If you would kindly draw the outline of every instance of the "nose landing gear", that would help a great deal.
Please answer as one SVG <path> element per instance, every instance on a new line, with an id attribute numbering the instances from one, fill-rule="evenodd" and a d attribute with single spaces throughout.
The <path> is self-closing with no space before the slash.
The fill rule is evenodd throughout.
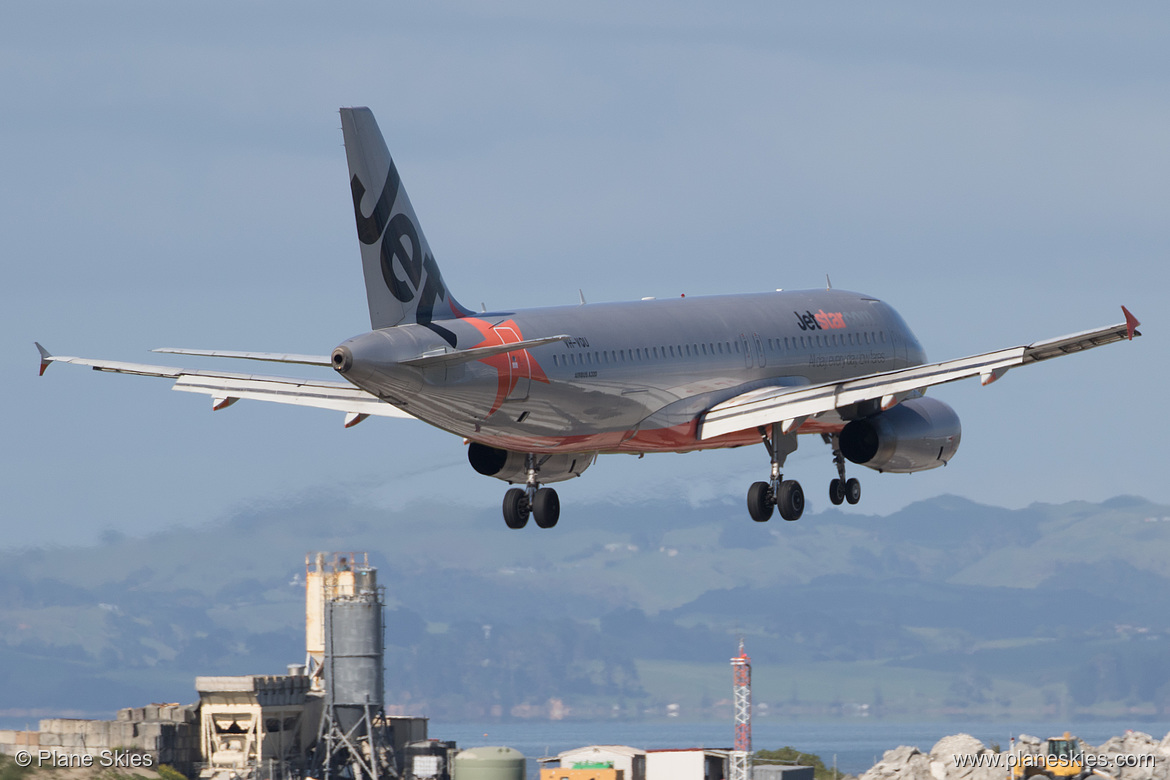
<path id="1" fill-rule="evenodd" d="M 777 423 L 766 429 L 762 426 L 759 430 L 761 438 L 771 458 L 771 473 L 769 482 L 755 482 L 749 489 L 747 499 L 749 514 L 757 522 L 765 522 L 770 519 L 774 508 L 778 508 L 783 519 L 793 521 L 799 519 L 804 510 L 804 493 L 798 481 L 784 480 L 781 471 L 787 456 L 797 448 L 796 424 L 786 433 L 781 432 Z"/>
<path id="2" fill-rule="evenodd" d="M 505 494 L 502 507 L 505 523 L 509 528 L 518 529 L 525 527 L 531 514 L 539 528 L 553 528 L 559 520 L 560 507 L 559 498 L 554 488 L 540 487 L 538 477 L 540 464 L 532 453 L 526 455 L 527 477 L 525 488 L 511 488 Z"/>

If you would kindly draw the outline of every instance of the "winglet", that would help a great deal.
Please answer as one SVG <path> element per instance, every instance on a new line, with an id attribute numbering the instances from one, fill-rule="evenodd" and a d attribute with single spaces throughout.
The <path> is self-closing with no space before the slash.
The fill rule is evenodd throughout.
<path id="1" fill-rule="evenodd" d="M 1128 339 L 1132 341 L 1135 335 L 1139 335 L 1135 329 L 1141 324 L 1124 305 L 1121 307 L 1124 314 L 1126 322 L 1127 334 Z"/>
<path id="2" fill-rule="evenodd" d="M 39 375 L 43 376 L 47 368 L 53 359 L 52 355 L 38 342 L 34 342 L 41 356 L 40 364 Z"/>

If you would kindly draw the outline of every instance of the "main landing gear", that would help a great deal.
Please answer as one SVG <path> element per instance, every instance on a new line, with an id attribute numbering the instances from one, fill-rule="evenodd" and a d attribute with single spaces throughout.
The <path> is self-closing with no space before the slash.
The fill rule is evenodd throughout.
<path id="1" fill-rule="evenodd" d="M 823 434 L 824 440 L 832 447 L 833 461 L 836 466 L 839 477 L 832 480 L 829 487 L 829 495 L 831 502 L 835 505 L 839 505 L 846 501 L 851 505 L 859 503 L 861 495 L 861 488 L 859 480 L 852 478 L 846 479 L 845 470 L 845 459 L 840 449 L 840 439 L 839 434 Z"/>
<path id="2" fill-rule="evenodd" d="M 801 485 L 796 480 L 784 480 L 781 472 L 787 456 L 797 449 L 796 425 L 792 426 L 788 433 L 783 433 L 778 425 L 758 428 L 761 438 L 771 457 L 771 473 L 769 482 L 754 482 L 749 489 L 747 499 L 749 513 L 755 522 L 764 522 L 770 519 L 775 507 L 786 521 L 794 521 L 800 518 L 804 509 L 804 494 Z M 823 434 L 824 441 L 832 446 L 833 460 L 839 476 L 831 481 L 829 487 L 829 499 L 835 506 L 847 501 L 851 504 L 857 504 L 861 496 L 860 482 L 855 478 L 845 478 L 845 459 L 841 451 L 839 434 Z"/>
<path id="3" fill-rule="evenodd" d="M 503 513 L 505 522 L 509 528 L 518 529 L 525 527 L 531 514 L 539 528 L 553 528 L 559 520 L 560 506 L 558 495 L 554 489 L 539 486 L 538 477 L 540 464 L 534 454 L 526 454 L 527 483 L 525 488 L 512 488 L 506 491 L 503 503 Z"/>
<path id="4" fill-rule="evenodd" d="M 747 500 L 749 513 L 755 522 L 764 522 L 770 519 L 774 508 L 778 508 L 782 517 L 789 521 L 795 521 L 802 515 L 804 507 L 804 492 L 798 481 L 784 480 L 781 471 L 787 456 L 797 449 L 797 439 L 795 426 L 788 434 L 781 434 L 778 425 L 772 424 L 769 429 L 759 428 L 761 438 L 771 457 L 771 469 L 770 482 L 754 482 L 749 489 Z"/>

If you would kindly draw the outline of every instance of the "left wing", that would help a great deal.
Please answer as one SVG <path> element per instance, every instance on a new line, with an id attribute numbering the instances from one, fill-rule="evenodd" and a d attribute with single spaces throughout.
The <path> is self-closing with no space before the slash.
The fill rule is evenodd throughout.
<path id="1" fill-rule="evenodd" d="M 200 370 L 192 370 L 161 366 L 53 355 L 38 343 L 41 359 L 40 370 L 42 375 L 50 363 L 58 362 L 89 366 L 95 370 L 174 379 L 173 390 L 211 395 L 214 410 L 223 409 L 241 399 L 257 400 L 329 409 L 345 413 L 345 427 L 351 427 L 372 415 L 414 419 L 411 415 L 367 392 L 345 382 L 321 380 L 313 380 Z M 252 359 L 267 353 L 218 354 L 222 357 L 241 357 L 246 354 Z M 276 354 L 265 358 L 277 362 L 309 363 L 305 360 L 279 360 Z M 190 351 L 183 354 L 208 354 Z M 312 356 L 282 356 L 300 358 Z"/>
<path id="2" fill-rule="evenodd" d="M 861 402 L 880 400 L 881 409 L 890 408 L 915 392 L 932 386 L 977 376 L 987 385 L 1001 377 L 1008 369 L 1139 336 L 1137 319 L 1123 306 L 1125 322 L 1108 327 L 954 360 L 928 364 L 841 381 L 809 386 L 759 389 L 748 392 L 712 407 L 699 418 L 698 438 L 702 440 L 755 427 L 779 423 L 783 434 L 797 428 L 808 418 Z"/>

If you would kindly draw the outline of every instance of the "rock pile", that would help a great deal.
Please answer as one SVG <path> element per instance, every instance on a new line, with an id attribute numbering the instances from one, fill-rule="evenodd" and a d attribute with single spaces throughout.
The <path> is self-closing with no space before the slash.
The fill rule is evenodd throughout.
<path id="1" fill-rule="evenodd" d="M 881 761 L 860 776 L 859 780 L 1010 780 L 1007 750 L 996 761 L 996 753 L 970 734 L 958 734 L 940 739 L 927 754 L 915 747 L 900 746 L 886 752 Z M 1082 742 L 1081 748 L 1087 756 L 1092 754 L 1110 759 L 1108 768 L 1098 770 L 1113 780 L 1170 780 L 1170 733 L 1160 741 L 1143 732 L 1129 732 L 1123 736 L 1112 738 L 1097 748 Z M 1044 743 L 1040 738 L 1021 734 L 1013 751 L 1017 755 L 1043 753 Z M 1119 766 L 1126 758 L 1151 756 L 1153 765 Z M 969 757 L 957 761 L 955 757 Z"/>
<path id="2" fill-rule="evenodd" d="M 1170 780 L 1170 733 L 1160 741 L 1148 734 L 1141 732 L 1130 731 L 1124 735 L 1111 738 L 1093 751 L 1101 755 L 1114 758 L 1150 755 L 1154 757 L 1155 765 L 1151 767 L 1122 767 L 1103 770 L 1119 780 Z M 1112 760 L 1110 765 L 1115 767 L 1118 761 Z"/>

